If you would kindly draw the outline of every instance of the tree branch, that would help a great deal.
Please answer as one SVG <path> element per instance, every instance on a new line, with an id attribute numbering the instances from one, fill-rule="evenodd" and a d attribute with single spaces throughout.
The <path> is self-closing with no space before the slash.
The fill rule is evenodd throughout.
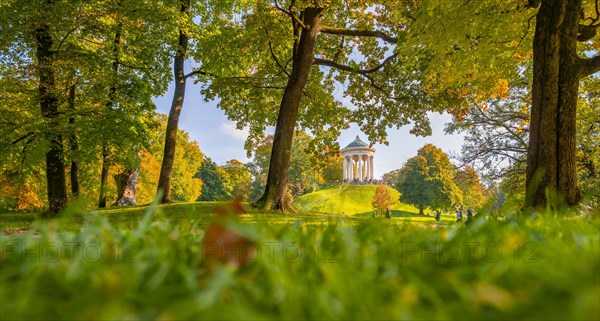
<path id="1" fill-rule="evenodd" d="M 200 70 L 195 70 L 191 72 L 185 75 L 184 74 L 184 79 L 186 79 L 192 76 L 200 74 L 200 75 L 215 76 L 213 73 L 207 72 Z"/>
<path id="2" fill-rule="evenodd" d="M 10 143 L 10 145 L 13 145 L 35 134 L 32 132 L 30 132 L 26 134 Z"/>
<path id="3" fill-rule="evenodd" d="M 151 68 L 147 67 L 142 67 L 129 65 L 122 62 L 123 61 L 118 61 L 117 64 L 124 67 L 131 69 L 140 70 L 151 70 Z"/>
<path id="4" fill-rule="evenodd" d="M 511 56 L 511 58 L 516 54 L 522 42 L 527 35 L 530 29 L 530 24 L 532 19 L 536 17 L 536 14 L 534 14 L 528 19 L 527 24 L 527 29 L 526 31 L 520 39 L 514 51 Z"/>
<path id="5" fill-rule="evenodd" d="M 285 73 L 288 78 L 290 78 L 290 74 L 287 71 L 281 64 L 277 58 L 273 50 L 271 41 L 269 39 L 268 41 L 269 49 L 272 57 L 281 70 L 281 71 Z M 267 35 L 267 37 L 270 37 L 268 31 L 266 27 L 264 27 L 264 29 Z"/>
<path id="6" fill-rule="evenodd" d="M 290 10 L 290 11 L 284 9 L 280 7 L 278 1 L 276 0 L 273 2 L 275 3 L 275 7 L 280 11 L 291 17 L 294 21 L 302 27 L 302 28 L 307 29 L 306 25 Z M 290 8 L 292 6 L 291 4 Z"/>
<path id="7" fill-rule="evenodd" d="M 538 8 L 541 4 L 542 0 L 529 0 L 528 3 L 528 7 L 530 8 L 534 8 L 532 9 Z"/>
<path id="8" fill-rule="evenodd" d="M 587 25 L 579 24 L 578 29 L 577 38 L 576 36 L 577 41 L 582 42 L 588 41 L 596 36 L 597 29 L 598 25 Z"/>
<path id="9" fill-rule="evenodd" d="M 378 90 L 384 94 L 388 98 L 397 101 L 401 101 L 405 100 L 401 97 L 392 96 L 384 89 L 376 84 L 375 79 L 369 74 L 375 72 L 381 69 L 386 64 L 390 61 L 397 56 L 397 53 L 385 59 L 380 65 L 373 68 L 367 69 L 356 69 L 346 65 L 341 64 L 331 60 L 318 58 L 314 58 L 313 65 L 318 65 L 331 67 L 340 70 L 350 72 L 355 72 L 360 75 L 369 80 L 372 87 Z"/>
<path id="10" fill-rule="evenodd" d="M 313 65 L 319 65 L 332 67 L 337 69 L 346 71 L 351 72 L 357 72 L 358 74 L 365 75 L 376 72 L 380 70 L 388 63 L 393 59 L 397 57 L 397 54 L 393 54 L 385 59 L 382 63 L 372 68 L 366 69 L 356 69 L 349 66 L 338 63 L 332 60 L 318 58 L 314 58 Z"/>
<path id="11" fill-rule="evenodd" d="M 387 42 L 392 44 L 396 44 L 398 39 L 387 34 L 381 31 L 375 30 L 376 31 L 368 30 L 357 30 L 341 28 L 337 28 L 326 26 L 322 26 L 320 32 L 329 34 L 340 35 L 354 36 L 363 37 L 376 37 L 381 39 Z"/>
<path id="12" fill-rule="evenodd" d="M 584 59 L 586 58 L 580 58 L 581 66 L 579 74 L 579 79 L 581 79 L 600 71 L 600 55 L 598 56 L 593 56 L 595 57 Z"/>

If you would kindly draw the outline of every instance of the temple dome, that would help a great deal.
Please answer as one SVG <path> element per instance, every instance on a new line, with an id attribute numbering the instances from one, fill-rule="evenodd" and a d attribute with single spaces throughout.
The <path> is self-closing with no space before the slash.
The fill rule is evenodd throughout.
<path id="1" fill-rule="evenodd" d="M 369 147 L 369 144 L 361 140 L 359 136 L 357 135 L 355 140 L 345 147 L 344 149 L 353 148 Z"/>

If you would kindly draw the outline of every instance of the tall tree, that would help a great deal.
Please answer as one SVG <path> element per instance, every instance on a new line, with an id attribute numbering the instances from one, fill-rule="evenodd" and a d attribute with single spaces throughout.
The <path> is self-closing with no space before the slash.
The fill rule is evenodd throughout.
<path id="1" fill-rule="evenodd" d="M 180 10 L 181 16 L 180 21 L 178 43 L 175 49 L 175 55 L 173 65 L 173 73 L 175 80 L 175 89 L 167 123 L 164 150 L 164 154 L 162 162 L 158 185 L 158 192 L 163 192 L 161 202 L 166 203 L 171 201 L 170 195 L 171 193 L 171 179 L 176 149 L 178 126 L 180 116 L 185 96 L 185 89 L 186 81 L 189 76 L 184 74 L 184 63 L 188 53 L 189 36 L 186 24 L 189 22 L 191 5 L 190 0 L 182 0 L 180 3 Z"/>
<path id="2" fill-rule="evenodd" d="M 259 1 L 241 13 L 241 22 L 249 33 L 246 37 L 253 43 L 238 46 L 246 55 L 236 61 L 248 66 L 246 74 L 212 82 L 205 92 L 208 98 L 219 96 L 219 105 L 239 127 L 249 125 L 251 136 L 246 147 L 251 150 L 268 124 L 276 126 L 265 191 L 255 205 L 284 211 L 290 208 L 286 190 L 294 130 L 298 128 L 309 130 L 319 140 L 333 148 L 338 148 L 333 142 L 341 130 L 348 127 L 351 122 L 359 124 L 371 141 L 385 142 L 386 128 L 404 125 L 414 121 L 414 134 L 427 134 L 430 130 L 427 120 L 427 111 L 441 111 L 447 106 L 438 98 L 447 98 L 458 104 L 459 96 L 447 91 L 441 91 L 436 95 L 427 94 L 419 84 L 421 76 L 418 71 L 405 69 L 398 63 L 401 51 L 396 44 L 410 22 L 409 13 L 414 9 L 413 4 L 399 5 L 394 1 L 305 1 L 287 0 L 283 1 Z M 347 84 L 343 93 L 351 98 L 352 106 L 335 99 L 336 84 Z M 222 55 L 236 55 L 226 45 Z M 244 39 L 232 36 L 233 42 L 243 43 Z M 241 100 L 243 108 L 239 108 Z"/>
<path id="3" fill-rule="evenodd" d="M 40 108 L 42 114 L 50 126 L 55 128 L 49 139 L 49 149 L 46 153 L 46 169 L 47 191 L 50 215 L 55 215 L 67 205 L 67 195 L 63 151 L 64 150 L 62 137 L 57 129 L 59 125 L 57 120 L 58 112 L 58 104 L 57 90 L 55 82 L 55 66 L 54 57 L 55 53 L 54 42 L 49 21 L 43 19 L 38 22 L 38 26 L 35 29 L 35 36 L 37 43 L 36 54 L 39 77 L 39 83 L 38 87 L 40 102 Z M 54 0 L 46 0 L 40 9 L 45 12 L 55 12 Z"/>
<path id="4" fill-rule="evenodd" d="M 543 205 L 546 201 L 546 191 L 556 192 L 568 205 L 575 205 L 580 201 L 581 195 L 578 183 L 576 160 L 576 124 L 578 91 L 581 80 L 600 70 L 600 55 L 589 58 L 578 57 L 577 42 L 585 42 L 596 36 L 597 29 L 600 25 L 600 15 L 598 0 L 595 0 L 593 14 L 588 16 L 581 0 L 529 0 L 531 7 L 539 7 L 536 17 L 536 25 L 533 43 L 533 73 L 531 122 L 527 157 L 526 196 L 526 204 L 533 206 Z"/>
<path id="5" fill-rule="evenodd" d="M 107 113 L 110 113 L 115 107 L 118 92 L 116 81 L 118 78 L 120 67 L 120 50 L 122 39 L 122 32 L 123 24 L 120 17 L 121 13 L 117 11 L 116 16 L 117 21 L 112 46 L 112 77 L 110 78 L 112 82 L 109 87 L 106 105 Z M 98 207 L 102 208 L 106 207 L 106 191 L 109 174 L 110 160 L 110 155 L 108 143 L 108 139 L 102 143 L 101 154 L 101 159 L 102 161 L 100 185 L 99 200 Z M 118 2 L 116 7 L 121 8 L 121 3 Z"/>
<path id="6" fill-rule="evenodd" d="M 76 134 L 74 128 L 71 128 L 71 133 L 69 139 L 69 143 L 71 151 L 70 179 L 71 187 L 71 192 L 74 197 L 79 196 L 80 192 L 79 173 L 79 164 L 75 159 L 73 154 L 76 154 L 79 148 Z M 71 113 L 75 112 L 76 85 L 77 84 L 72 84 L 69 88 L 68 106 Z M 75 121 L 75 116 L 71 115 L 69 118 L 69 124 L 74 127 Z"/>
<path id="7" fill-rule="evenodd" d="M 466 1 L 460 4 L 449 1 L 430 0 L 422 2 L 420 8 L 436 21 L 452 21 L 452 29 L 446 23 L 430 23 L 431 19 L 420 19 L 423 15 L 417 15 L 410 41 L 424 49 L 437 64 L 429 64 L 426 78 L 434 81 L 426 81 L 423 86 L 445 89 L 447 83 L 472 100 L 479 102 L 488 98 L 490 91 L 497 83 L 519 78 L 529 66 L 533 66 L 529 136 L 527 158 L 527 204 L 536 206 L 545 203 L 546 190 L 557 193 L 569 204 L 576 204 L 580 198 L 575 164 L 576 132 L 575 128 L 577 89 L 582 79 L 600 70 L 600 57 L 598 53 L 597 29 L 600 24 L 598 0 L 532 0 L 525 2 L 519 0 L 495 1 Z M 446 68 L 434 68 L 440 63 Z M 535 31 L 530 30 L 535 24 Z"/>
<path id="8" fill-rule="evenodd" d="M 108 1 L 45 1 L 23 2 L 11 0 L 4 1 L 1 7 L 0 27 L 3 31 L 0 47 L 7 49 L 0 51 L 1 61 L 0 70 L 3 90 L 0 106 L 0 131 L 11 141 L 9 153 L 2 145 L 2 159 L 10 161 L 9 171 L 15 168 L 20 172 L 32 175 L 47 147 L 60 145 L 48 143 L 57 136 L 68 137 L 72 143 L 72 133 L 76 134 L 78 149 L 62 148 L 63 157 L 76 162 L 78 166 L 71 166 L 71 170 L 78 169 L 81 193 L 98 196 L 98 186 L 92 186 L 91 181 L 97 184 L 98 170 L 98 150 L 102 145 L 111 146 L 113 164 L 118 165 L 133 147 L 143 145 L 147 124 L 147 113 L 155 108 L 151 101 L 151 95 L 166 91 L 169 76 L 164 77 L 164 64 L 165 60 L 163 40 L 157 35 L 166 33 L 165 23 L 156 23 L 170 15 L 159 2 L 149 2 L 141 0 Z M 56 110 L 51 122 L 45 121 L 46 116 L 41 113 L 32 113 L 33 102 L 41 104 L 40 90 L 32 91 L 31 84 L 39 84 L 40 74 L 36 74 L 38 40 L 36 34 L 46 33 L 50 38 L 40 37 L 51 41 L 49 53 L 52 63 L 44 66 L 53 68 L 54 87 L 48 92 L 54 97 Z M 115 30 L 119 20 L 123 22 L 122 35 L 118 63 L 120 70 L 119 75 L 113 75 Z M 105 108 L 109 93 L 112 86 L 119 89 L 111 109 Z M 70 87 L 76 79 L 76 99 L 70 99 Z M 10 110 L 17 111 L 21 117 L 8 119 Z M 56 191 L 51 179 L 48 192 Z M 19 86 L 5 86 L 13 81 Z M 54 207 L 55 202 L 48 202 L 48 206 Z M 35 178 L 40 182 L 47 182 L 43 179 Z M 67 121 L 76 118 L 76 123 Z M 73 101 L 77 108 L 71 108 Z M 20 181 L 28 182 L 29 178 Z"/>

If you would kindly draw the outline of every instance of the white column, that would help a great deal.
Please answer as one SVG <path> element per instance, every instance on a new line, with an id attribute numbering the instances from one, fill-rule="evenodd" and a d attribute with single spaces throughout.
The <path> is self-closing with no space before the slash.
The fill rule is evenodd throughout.
<path id="1" fill-rule="evenodd" d="M 361 165 L 360 180 L 363 181 L 364 181 L 365 175 L 366 165 L 363 158 L 364 156 L 365 155 L 360 155 Z"/>
<path id="2" fill-rule="evenodd" d="M 368 175 L 367 179 L 370 180 L 372 177 L 372 170 L 370 164 L 370 156 L 367 156 L 367 163 Z"/>
<path id="3" fill-rule="evenodd" d="M 344 173 L 345 179 L 349 179 L 349 166 L 350 164 L 348 160 L 349 160 L 349 158 L 347 155 L 345 158 L 344 156 L 345 167 L 345 171 Z"/>
<path id="4" fill-rule="evenodd" d="M 373 179 L 374 177 L 374 154 L 371 158 L 371 160 L 373 171 Z"/>
<path id="5" fill-rule="evenodd" d="M 365 156 L 363 156 L 364 158 L 364 164 L 365 164 L 363 177 L 363 181 L 366 181 L 368 176 L 368 164 L 367 160 Z"/>
<path id="6" fill-rule="evenodd" d="M 369 178 L 370 173 L 369 172 L 369 167 L 368 156 L 365 156 L 365 180 L 366 182 Z"/>
<path id="7" fill-rule="evenodd" d="M 360 182 L 362 179 L 362 169 L 363 165 L 362 160 L 359 154 L 357 161 L 357 178 Z"/>
<path id="8" fill-rule="evenodd" d="M 347 172 L 347 162 L 346 157 L 343 157 L 343 180 L 347 179 L 346 178 Z"/>
<path id="9" fill-rule="evenodd" d="M 371 179 L 374 179 L 374 155 L 371 155 L 369 158 L 370 162 L 368 163 L 370 163 L 370 167 Z"/>

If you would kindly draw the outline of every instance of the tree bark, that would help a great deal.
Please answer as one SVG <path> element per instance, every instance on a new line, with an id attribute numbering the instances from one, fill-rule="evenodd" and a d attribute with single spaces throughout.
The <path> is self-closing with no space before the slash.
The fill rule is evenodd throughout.
<path id="1" fill-rule="evenodd" d="M 306 28 L 301 30 L 299 39 L 294 47 L 292 70 L 285 89 L 280 107 L 274 138 L 265 192 L 255 205 L 264 209 L 274 209 L 282 211 L 291 210 L 291 202 L 286 195 L 287 179 L 290 160 L 292 142 L 301 98 L 308 79 L 310 69 L 313 63 L 316 40 L 321 27 L 320 20 L 320 13 L 323 8 L 305 8 L 302 13 L 303 22 Z"/>
<path id="2" fill-rule="evenodd" d="M 56 129 L 58 126 L 58 99 L 55 86 L 55 75 L 53 67 L 54 51 L 52 50 L 53 40 L 50 31 L 50 26 L 46 21 L 42 21 L 39 26 L 35 31 L 37 45 L 36 54 L 38 67 L 39 77 L 38 91 L 40 99 L 40 107 L 42 115 L 49 124 L 50 132 L 50 150 L 45 154 L 46 162 L 47 194 L 49 205 L 49 216 L 55 216 L 67 205 L 67 194 L 65 174 L 65 169 L 63 161 L 63 141 L 61 136 Z M 47 6 L 52 6 L 54 1 L 49 0 L 44 3 Z"/>
<path id="3" fill-rule="evenodd" d="M 121 206 L 136 205 L 136 188 L 138 180 L 138 171 L 134 169 L 130 169 L 125 171 L 124 172 L 114 176 L 115 181 L 117 186 L 117 191 L 118 193 L 117 200 L 112 206 Z"/>
<path id="4" fill-rule="evenodd" d="M 69 123 L 71 126 L 71 134 L 69 140 L 70 147 L 71 151 L 71 161 L 70 172 L 71 192 L 74 197 L 78 196 L 80 194 L 79 173 L 79 169 L 78 162 L 75 161 L 73 154 L 77 153 L 78 149 L 78 144 L 76 135 L 74 131 L 74 127 L 75 121 L 74 114 L 69 119 Z M 75 106 L 76 84 L 70 85 L 69 92 L 68 103 L 70 112 L 74 112 Z"/>
<path id="5" fill-rule="evenodd" d="M 107 200 L 106 199 L 106 188 L 108 180 L 109 170 L 109 156 L 108 149 L 105 145 L 102 148 L 102 167 L 100 185 L 100 193 L 98 207 L 101 208 L 105 208 Z"/>
<path id="6" fill-rule="evenodd" d="M 174 161 L 179 120 L 184 100 L 185 94 L 186 77 L 184 74 L 184 64 L 187 54 L 189 37 L 182 26 L 179 31 L 179 37 L 177 50 L 175 55 L 173 68 L 175 81 L 175 89 L 167 124 L 163 157 L 157 190 L 157 193 L 162 193 L 161 203 L 165 203 L 170 202 L 171 179 Z M 190 0 L 182 0 L 180 12 L 185 16 L 189 16 L 190 12 Z"/>
<path id="7" fill-rule="evenodd" d="M 576 162 L 576 133 L 575 126 L 580 70 L 583 66 L 577 54 L 577 30 L 582 0 L 543 0 L 537 15 L 533 47 L 534 53 L 534 62 L 531 117 L 526 179 L 526 205 L 531 206 L 539 206 L 547 203 L 546 190 L 552 194 L 557 193 L 560 198 L 569 205 L 576 205 L 581 199 L 578 184 Z"/>
<path id="8" fill-rule="evenodd" d="M 98 208 L 102 208 L 106 207 L 106 188 L 109 174 L 110 158 L 108 139 L 105 139 L 102 148 L 102 165 L 100 191 Z M 120 67 L 119 56 L 119 49 L 121 42 L 121 37 L 122 21 L 117 24 L 115 35 L 113 42 L 113 61 L 112 65 L 113 71 L 113 77 L 118 77 Z M 116 101 L 117 90 L 116 80 L 114 80 L 109 90 L 108 100 L 106 106 L 107 113 L 111 112 Z M 118 3 L 119 7 L 120 3 Z"/>

